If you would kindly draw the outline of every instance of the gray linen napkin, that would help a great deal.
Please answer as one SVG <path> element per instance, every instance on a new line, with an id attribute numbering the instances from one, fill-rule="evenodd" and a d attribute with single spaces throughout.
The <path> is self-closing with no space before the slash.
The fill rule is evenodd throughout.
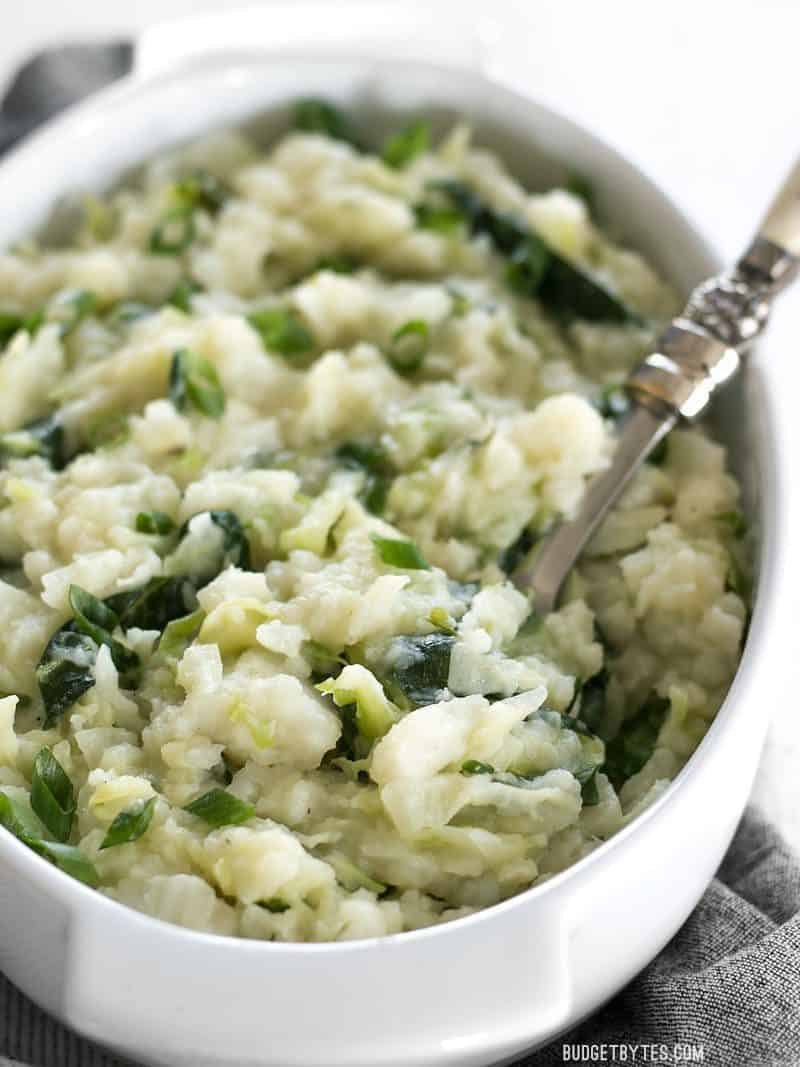
<path id="1" fill-rule="evenodd" d="M 800 1063 L 800 865 L 773 829 L 753 810 L 744 817 L 727 857 L 695 912 L 661 955 L 600 1012 L 546 1048 L 518 1061 L 517 1067 L 543 1067 L 564 1062 L 622 1064 L 696 1062 L 715 1067 L 798 1067 Z M 20 70 L 0 112 L 0 151 L 48 116 L 129 70 L 133 53 L 128 43 L 118 42 L 108 46 L 70 47 L 36 58 Z M 124 1067 L 123 1062 L 75 1035 L 44 1014 L 0 974 L 0 1067 L 21 1063 L 33 1067 Z"/>
<path id="2" fill-rule="evenodd" d="M 733 843 L 717 875 L 691 917 L 653 963 L 596 1015 L 543 1049 L 518 1061 L 516 1067 L 548 1067 L 565 1062 L 619 1064 L 702 1062 L 703 1067 L 796 1067 L 800 1062 L 800 863 L 762 816 L 751 809 L 743 818 Z M 121 1061 L 74 1035 L 42 1012 L 4 979 L 0 979 L 0 1067 L 16 1061 L 35 1067 L 124 1067 Z"/>

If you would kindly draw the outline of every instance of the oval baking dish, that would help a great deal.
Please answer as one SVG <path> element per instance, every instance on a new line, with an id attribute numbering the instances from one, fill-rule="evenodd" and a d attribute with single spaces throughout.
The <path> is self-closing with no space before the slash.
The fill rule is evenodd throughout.
<path id="1" fill-rule="evenodd" d="M 200 1067 L 424 1067 L 486 1065 L 507 1059 L 560 1033 L 608 999 L 655 955 L 689 914 L 718 865 L 743 809 L 752 781 L 767 723 L 758 683 L 779 665 L 783 650 L 774 617 L 782 518 L 767 376 L 756 363 L 728 390 L 715 415 L 715 428 L 744 487 L 746 511 L 759 535 L 755 607 L 743 659 L 725 703 L 700 748 L 667 791 L 639 818 L 586 858 L 548 882 L 477 914 L 419 931 L 341 944 L 267 944 L 194 933 L 131 911 L 59 873 L 3 831 L 0 835 L 0 965 L 11 980 L 51 1012 L 85 1035 L 143 1063 Z M 53 122 L 0 165 L 2 201 L 15 207 L 0 220 L 0 243 L 4 246 L 42 222 L 60 196 L 76 189 L 105 188 L 131 166 L 175 143 L 228 124 L 251 123 L 267 141 L 285 122 L 287 103 L 301 94 L 329 97 L 356 116 L 366 129 L 379 130 L 399 113 L 469 118 L 483 144 L 499 153 L 524 183 L 538 185 L 554 158 L 591 177 L 604 221 L 650 259 L 681 293 L 715 270 L 715 259 L 681 214 L 634 166 L 572 123 L 476 72 L 395 58 L 357 58 L 341 45 L 312 54 L 288 46 L 276 55 L 232 43 L 197 58 L 186 57 L 169 73 L 138 74 Z M 245 18 L 236 32 L 240 41 L 251 40 L 252 24 Z"/>

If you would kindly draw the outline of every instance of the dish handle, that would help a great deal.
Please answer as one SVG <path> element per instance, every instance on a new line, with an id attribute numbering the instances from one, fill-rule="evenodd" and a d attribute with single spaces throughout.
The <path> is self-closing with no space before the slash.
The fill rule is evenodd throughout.
<path id="1" fill-rule="evenodd" d="M 87 907 L 74 917 L 65 984 L 64 1017 L 77 1029 L 142 1061 L 182 1067 L 221 1067 L 227 1065 L 281 1067 L 289 1062 L 315 1067 L 469 1067 L 507 1059 L 560 1033 L 575 1011 L 568 917 L 575 902 L 553 893 L 552 898 L 509 901 L 487 913 L 412 934 L 327 945 L 268 944 L 198 935 L 111 905 Z"/>
<path id="2" fill-rule="evenodd" d="M 491 17 L 473 12 L 469 7 L 431 3 L 424 7 L 394 3 L 283 2 L 166 21 L 144 29 L 136 43 L 133 75 L 147 80 L 172 71 L 183 65 L 211 60 L 217 55 L 286 55 L 295 52 L 308 56 L 426 61 L 468 70 L 486 70 L 501 31 Z"/>

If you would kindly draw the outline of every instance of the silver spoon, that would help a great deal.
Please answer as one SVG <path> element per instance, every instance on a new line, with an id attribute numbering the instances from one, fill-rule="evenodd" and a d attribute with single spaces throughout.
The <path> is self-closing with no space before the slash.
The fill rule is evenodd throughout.
<path id="1" fill-rule="evenodd" d="M 622 426 L 610 467 L 589 482 L 579 512 L 573 520 L 563 522 L 528 554 L 511 576 L 515 586 L 532 596 L 532 606 L 538 615 L 555 610 L 563 583 L 595 532 L 630 480 L 660 441 L 681 420 L 696 420 L 706 409 L 716 389 L 733 376 L 740 366 L 741 358 L 766 325 L 774 297 L 800 272 L 800 162 L 796 163 L 773 201 L 753 241 L 733 268 L 699 285 L 692 293 L 684 311 L 668 325 L 657 340 L 655 350 L 636 367 L 624 383 L 633 405 Z"/>

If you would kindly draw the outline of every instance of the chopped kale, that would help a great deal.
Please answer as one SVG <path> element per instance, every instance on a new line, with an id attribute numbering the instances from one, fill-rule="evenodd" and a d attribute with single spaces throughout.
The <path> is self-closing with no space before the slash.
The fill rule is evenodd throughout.
<path id="1" fill-rule="evenodd" d="M 77 632 L 71 621 L 55 633 L 46 646 L 35 672 L 45 709 L 45 729 L 55 725 L 66 710 L 95 684 L 93 669 L 98 647 L 94 640 L 84 633 Z"/>
<path id="2" fill-rule="evenodd" d="M 498 558 L 498 566 L 507 574 L 511 574 L 523 561 L 539 539 L 539 535 L 535 533 L 529 526 L 525 526 L 516 539 L 501 552 Z"/>
<path id="3" fill-rule="evenodd" d="M 367 510 L 374 514 L 381 514 L 384 510 L 389 488 L 394 476 L 394 469 L 385 451 L 379 444 L 357 441 L 351 441 L 343 444 L 335 451 L 335 457 L 340 464 L 348 469 L 364 471 L 364 484 L 358 496 Z"/>
<path id="4" fill-rule="evenodd" d="M 0 462 L 12 458 L 26 458 L 34 456 L 42 457 L 56 470 L 62 470 L 72 457 L 67 449 L 65 430 L 55 417 L 49 416 L 31 421 L 19 430 L 6 432 L 0 436 Z"/>
<path id="5" fill-rule="evenodd" d="M 536 297 L 552 312 L 565 319 L 578 318 L 590 321 L 639 322 L 639 318 L 616 297 L 581 269 L 563 258 L 550 247 L 520 219 L 509 213 L 495 210 L 468 186 L 461 182 L 448 179 L 432 183 L 433 188 L 445 194 L 461 212 L 474 234 L 485 234 L 500 254 L 510 259 L 508 279 L 513 288 L 522 295 Z"/>
<path id="6" fill-rule="evenodd" d="M 320 98 L 306 98 L 295 101 L 293 112 L 294 127 L 304 132 L 316 133 L 345 142 L 356 148 L 360 148 L 360 142 L 353 130 L 350 122 L 341 111 L 328 101 Z"/>
<path id="7" fill-rule="evenodd" d="M 412 707 L 420 707 L 436 702 L 442 690 L 447 687 L 451 653 L 455 640 L 453 636 L 439 633 L 425 635 L 396 637 L 390 644 L 390 659 L 393 664 L 387 679 L 389 689 Z"/>
<path id="8" fill-rule="evenodd" d="M 625 721 L 618 733 L 606 746 L 606 761 L 602 768 L 617 790 L 625 781 L 642 769 L 654 751 L 657 739 L 670 707 L 670 701 L 652 694 L 632 718 Z"/>

